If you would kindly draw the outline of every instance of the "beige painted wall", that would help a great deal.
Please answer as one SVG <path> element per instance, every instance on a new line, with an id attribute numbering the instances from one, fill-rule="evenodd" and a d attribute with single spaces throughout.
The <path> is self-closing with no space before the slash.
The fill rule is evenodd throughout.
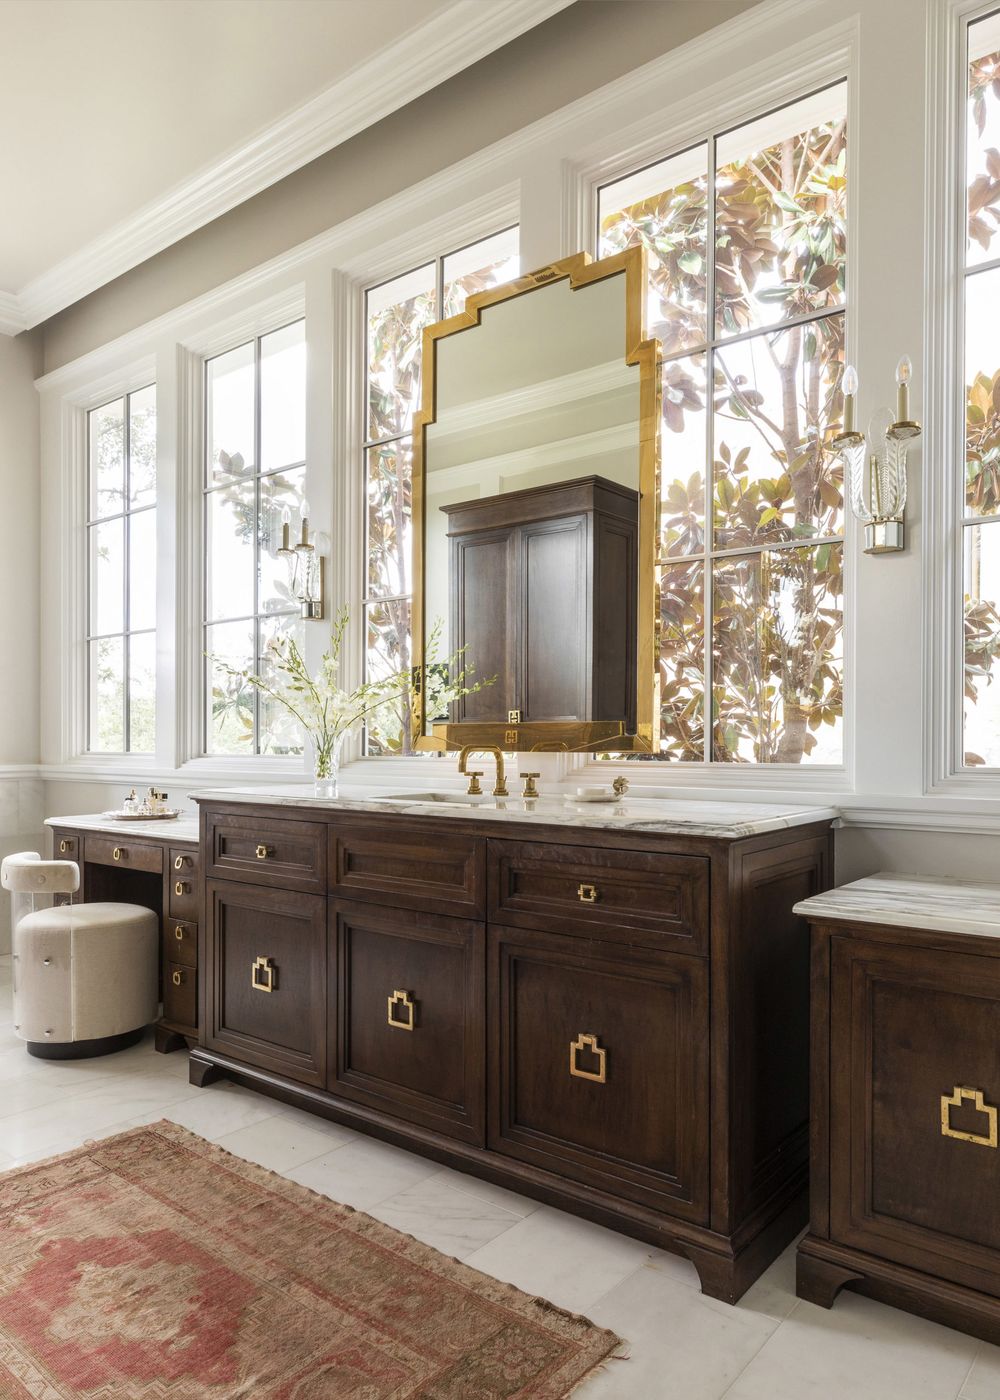
<path id="1" fill-rule="evenodd" d="M 581 0 L 484 60 L 57 315 L 42 327 L 45 372 L 49 371 L 302 242 L 502 138 L 751 7 L 758 0 Z"/>
<path id="2" fill-rule="evenodd" d="M 32 380 L 38 372 L 39 336 L 0 337 L 0 519 L 3 523 L 3 546 L 0 550 L 0 732 L 0 857 L 40 841 L 43 785 L 35 775 L 16 771 L 20 765 L 37 764 L 39 753 L 38 675 L 39 671 L 39 399 Z M 7 896 L 0 901 L 0 955 L 10 947 Z"/>

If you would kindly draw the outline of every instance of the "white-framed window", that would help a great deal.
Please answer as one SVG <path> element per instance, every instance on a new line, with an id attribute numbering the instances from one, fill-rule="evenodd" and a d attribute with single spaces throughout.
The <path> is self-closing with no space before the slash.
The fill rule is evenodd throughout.
<path id="1" fill-rule="evenodd" d="M 92 408 L 87 414 L 87 470 L 86 521 L 87 583 L 86 668 L 86 752 L 94 754 L 152 754 L 156 747 L 156 577 L 157 508 L 156 385 L 150 384 Z"/>
<path id="2" fill-rule="evenodd" d="M 841 424 L 846 309 L 847 83 L 840 81 L 732 129 L 710 131 L 689 149 L 603 185 L 598 191 L 596 240 L 599 256 L 641 242 L 648 251 L 648 331 L 662 342 L 662 474 L 658 585 L 660 596 L 660 723 L 658 758 L 693 763 L 837 765 L 843 764 L 843 486 L 841 465 L 826 449 Z"/>
<path id="3" fill-rule="evenodd" d="M 283 709 L 266 702 L 254 687 L 243 684 L 224 668 L 268 672 L 268 644 L 279 635 L 292 636 L 301 644 L 304 628 L 284 562 L 278 555 L 284 524 L 295 539 L 309 510 L 305 497 L 306 345 L 304 319 L 298 319 L 209 356 L 204 362 L 203 599 L 201 634 L 203 654 L 203 752 L 207 755 L 289 755 L 302 753 L 302 735 Z"/>
<path id="4" fill-rule="evenodd" d="M 422 335 L 426 326 L 462 311 L 467 296 L 517 277 L 520 270 L 518 226 L 513 226 L 434 259 L 364 291 L 365 359 L 364 400 L 365 552 L 363 598 L 366 645 L 366 675 L 373 676 L 410 667 L 410 616 L 412 593 L 411 489 L 413 417 L 420 405 Z M 396 731 L 367 737 L 368 754 L 410 752 L 411 740 L 406 709 L 402 706 Z"/>
<path id="5" fill-rule="evenodd" d="M 967 219 L 963 271 L 965 478 L 954 472 L 954 487 L 963 490 L 959 510 L 963 580 L 963 616 L 964 698 L 961 745 L 962 767 L 1000 770 L 1000 15 L 999 11 L 974 19 L 967 27 L 967 78 L 964 124 Z"/>

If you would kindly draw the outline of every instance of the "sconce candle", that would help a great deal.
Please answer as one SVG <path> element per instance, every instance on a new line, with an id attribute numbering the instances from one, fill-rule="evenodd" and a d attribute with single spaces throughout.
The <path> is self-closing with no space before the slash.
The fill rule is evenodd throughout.
<path id="1" fill-rule="evenodd" d="M 855 432 L 855 404 L 858 387 L 858 377 L 855 368 L 849 364 L 845 369 L 843 379 L 844 405 L 844 418 L 843 431 L 844 435 Z"/>
<path id="2" fill-rule="evenodd" d="M 897 392 L 897 422 L 904 423 L 909 421 L 908 387 L 912 372 L 912 364 L 909 356 L 904 354 L 899 361 L 896 372 Z"/>

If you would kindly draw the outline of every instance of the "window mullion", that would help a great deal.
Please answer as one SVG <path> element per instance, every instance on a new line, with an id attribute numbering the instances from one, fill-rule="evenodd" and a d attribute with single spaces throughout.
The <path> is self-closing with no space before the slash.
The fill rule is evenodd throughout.
<path id="1" fill-rule="evenodd" d="M 706 141 L 707 162 L 706 181 L 706 336 L 705 369 L 705 513 L 704 518 L 705 552 L 703 580 L 703 761 L 707 766 L 713 760 L 714 714 L 714 601 L 713 597 L 714 581 L 713 559 L 714 551 L 714 396 L 715 318 L 715 219 L 716 137 L 710 132 Z"/>

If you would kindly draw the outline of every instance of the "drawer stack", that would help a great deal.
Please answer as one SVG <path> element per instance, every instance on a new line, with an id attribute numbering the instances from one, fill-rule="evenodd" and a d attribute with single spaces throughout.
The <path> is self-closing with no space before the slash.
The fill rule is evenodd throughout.
<path id="1" fill-rule="evenodd" d="M 201 901 L 200 856 L 196 847 L 169 848 L 167 866 L 164 875 L 166 884 L 165 915 L 163 922 L 163 1019 L 168 1028 L 180 1034 L 197 1035 L 198 999 L 197 995 L 199 914 Z"/>

